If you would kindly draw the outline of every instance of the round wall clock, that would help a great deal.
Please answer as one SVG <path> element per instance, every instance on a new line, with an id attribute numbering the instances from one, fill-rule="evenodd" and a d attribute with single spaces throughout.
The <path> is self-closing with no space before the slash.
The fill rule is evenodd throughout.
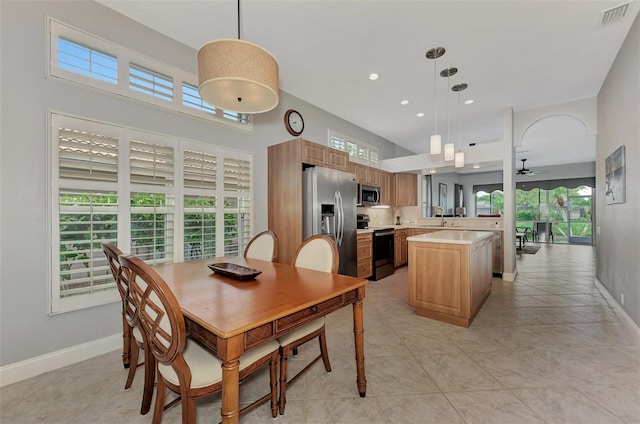
<path id="1" fill-rule="evenodd" d="M 295 136 L 299 136 L 303 132 L 304 128 L 304 122 L 302 116 L 298 111 L 291 109 L 286 111 L 284 118 L 284 123 L 287 130 L 291 135 Z"/>

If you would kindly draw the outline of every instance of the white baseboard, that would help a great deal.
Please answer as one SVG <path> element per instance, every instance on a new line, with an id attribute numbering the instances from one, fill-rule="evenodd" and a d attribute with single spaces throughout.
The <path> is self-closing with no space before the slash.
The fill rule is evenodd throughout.
<path id="1" fill-rule="evenodd" d="M 594 283 L 600 292 L 605 298 L 609 304 L 613 306 L 616 310 L 632 327 L 640 336 L 640 328 L 627 313 L 617 301 L 611 294 L 605 286 L 601 283 L 596 276 Z"/>
<path id="2" fill-rule="evenodd" d="M 51 371 L 79 362 L 122 348 L 122 333 L 67 348 L 15 363 L 0 367 L 0 387 L 2 387 Z"/>
<path id="3" fill-rule="evenodd" d="M 515 281 L 517 274 L 517 267 L 512 273 L 504 272 L 503 271 L 502 278 L 504 281 L 513 282 Z"/>

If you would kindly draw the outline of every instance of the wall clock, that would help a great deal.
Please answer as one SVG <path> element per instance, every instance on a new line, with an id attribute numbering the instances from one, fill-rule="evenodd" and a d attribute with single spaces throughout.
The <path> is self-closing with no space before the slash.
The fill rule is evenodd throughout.
<path id="1" fill-rule="evenodd" d="M 299 136 L 303 132 L 304 128 L 304 122 L 302 116 L 298 111 L 291 109 L 286 111 L 284 118 L 284 123 L 287 130 L 291 135 L 295 136 Z"/>

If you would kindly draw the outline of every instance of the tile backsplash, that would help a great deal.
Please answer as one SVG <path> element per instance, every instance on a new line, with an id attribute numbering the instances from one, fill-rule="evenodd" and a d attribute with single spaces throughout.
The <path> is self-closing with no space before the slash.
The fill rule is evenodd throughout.
<path id="1" fill-rule="evenodd" d="M 394 225 L 396 221 L 396 217 L 399 216 L 402 224 L 416 223 L 420 217 L 420 207 L 397 207 L 377 208 L 357 207 L 357 213 L 368 214 L 370 218 L 370 226 Z"/>
<path id="2" fill-rule="evenodd" d="M 357 207 L 357 213 L 362 214 L 368 214 L 370 218 L 369 224 L 371 227 L 380 226 L 390 226 L 394 225 L 396 221 L 396 217 L 400 217 L 400 223 L 406 225 L 414 224 L 425 225 L 439 225 L 441 222 L 441 218 L 437 217 L 426 218 L 421 216 L 420 207 L 414 206 L 409 206 L 405 207 L 391 207 L 375 208 Z M 503 229 L 503 218 L 456 218 L 455 222 L 459 225 L 466 227 L 476 227 L 498 229 Z M 452 218 L 446 218 L 450 223 Z"/>

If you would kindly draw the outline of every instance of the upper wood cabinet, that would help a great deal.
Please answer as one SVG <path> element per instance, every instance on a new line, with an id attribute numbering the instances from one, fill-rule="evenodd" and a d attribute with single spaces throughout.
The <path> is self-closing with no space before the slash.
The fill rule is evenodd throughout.
<path id="1" fill-rule="evenodd" d="M 394 205 L 395 201 L 394 196 L 395 179 L 393 174 L 385 171 L 379 170 L 378 175 L 380 189 L 380 193 L 381 199 L 380 203 L 384 205 Z"/>
<path id="2" fill-rule="evenodd" d="M 299 139 L 302 144 L 302 153 L 301 162 L 309 164 L 327 167 L 344 171 L 348 171 L 348 153 L 302 139 Z"/>
<path id="3" fill-rule="evenodd" d="M 416 174 L 406 173 L 395 173 L 395 206 L 417 206 L 417 178 Z"/>
<path id="4" fill-rule="evenodd" d="M 384 171 L 371 167 L 350 162 L 351 165 L 355 171 L 357 183 L 360 184 L 366 184 L 374 186 L 380 186 L 380 173 Z"/>

